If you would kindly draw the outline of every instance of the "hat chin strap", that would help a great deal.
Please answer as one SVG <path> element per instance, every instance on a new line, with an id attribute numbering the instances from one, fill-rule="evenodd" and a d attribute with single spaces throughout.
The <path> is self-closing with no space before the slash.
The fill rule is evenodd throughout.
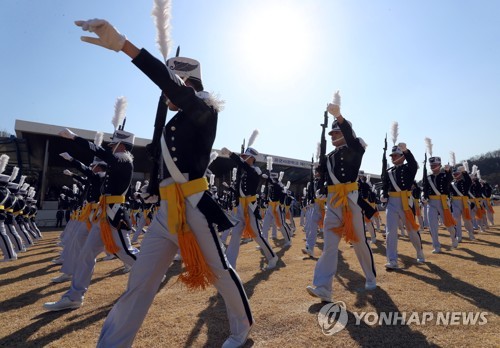
<path id="1" fill-rule="evenodd" d="M 341 136 L 343 137 L 333 140 L 332 139 L 332 144 L 337 147 L 340 146 L 344 145 L 346 143 L 338 143 L 344 141 L 344 136 Z"/>
<path id="2" fill-rule="evenodd" d="M 121 141 L 118 142 L 114 145 L 112 153 L 115 154 L 116 151 L 118 147 L 121 143 Z"/>

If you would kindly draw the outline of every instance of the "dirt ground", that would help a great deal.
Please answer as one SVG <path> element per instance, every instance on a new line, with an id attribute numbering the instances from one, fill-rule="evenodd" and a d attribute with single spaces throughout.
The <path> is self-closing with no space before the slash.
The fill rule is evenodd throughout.
<path id="1" fill-rule="evenodd" d="M 311 284 L 316 261 L 302 254 L 304 231 L 298 226 L 291 248 L 284 250 L 282 239 L 270 242 L 280 259 L 275 270 L 261 271 L 266 262 L 253 241 L 241 246 L 238 262 L 238 271 L 250 301 L 256 324 L 245 347 L 319 347 L 331 346 L 360 347 L 366 346 L 445 347 L 498 347 L 500 340 L 500 219 L 500 207 L 496 207 L 496 224 L 476 236 L 476 241 L 470 241 L 465 237 L 457 250 L 451 250 L 449 236 L 446 230 L 440 228 L 441 254 L 434 255 L 428 230 L 421 233 L 427 263 L 420 265 L 415 262 L 415 252 L 408 238 L 399 237 L 400 270 L 389 272 L 385 270 L 385 243 L 381 234 L 377 234 L 378 242 L 372 247 L 377 273 L 378 289 L 368 292 L 363 290 L 364 277 L 353 250 L 348 244 L 341 242 L 338 269 L 334 282 L 334 301 L 345 302 L 348 318 L 346 328 L 332 335 L 325 335 L 318 323 L 318 314 L 324 305 L 305 291 L 306 286 Z M 0 347 L 95 347 L 105 317 L 126 286 L 128 275 L 122 273 L 122 264 L 120 260 L 105 261 L 99 260 L 83 305 L 80 309 L 57 312 L 45 312 L 42 307 L 44 302 L 58 300 L 69 286 L 68 282 L 60 284 L 51 283 L 50 279 L 59 275 L 59 267 L 50 261 L 57 256 L 60 249 L 56 245 L 60 231 L 50 230 L 43 233 L 44 238 L 13 262 L 0 263 Z M 174 261 L 135 340 L 134 347 L 220 347 L 229 334 L 224 302 L 213 287 L 205 291 L 189 292 L 176 280 L 182 266 Z M 393 325 L 374 322 L 375 315 L 394 312 L 418 318 L 409 323 Z M 481 318 L 473 325 L 464 325 L 462 316 L 468 314 Z M 451 316 L 448 325 L 435 319 L 438 315 Z M 369 313 L 366 321 L 356 319 L 362 312 Z M 422 323 L 423 313 L 434 318 Z M 318 245 L 321 250 L 323 240 L 318 238 Z"/>

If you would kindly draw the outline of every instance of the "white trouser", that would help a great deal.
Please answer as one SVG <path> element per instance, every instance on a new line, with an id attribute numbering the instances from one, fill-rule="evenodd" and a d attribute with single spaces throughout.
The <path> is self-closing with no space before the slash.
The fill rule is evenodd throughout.
<path id="1" fill-rule="evenodd" d="M 88 234 L 86 241 L 78 256 L 77 265 L 74 272 L 70 289 L 62 296 L 74 301 L 83 301 L 84 295 L 90 284 L 96 261 L 96 257 L 105 249 L 104 244 L 101 238 L 101 230 L 98 222 L 93 224 L 91 229 Z M 119 231 L 112 227 L 111 228 L 112 237 L 119 250 L 115 255 L 121 259 L 127 265 L 132 266 L 136 259 L 136 256 L 130 242 L 128 231 L 123 230 Z"/>
<path id="2" fill-rule="evenodd" d="M 8 260 L 17 258 L 17 253 L 15 252 L 14 247 L 8 235 L 7 234 L 6 228 L 3 220 L 1 221 L 0 222 L 0 249 L 1 249 L 4 256 L 4 260 Z"/>
<path id="3" fill-rule="evenodd" d="M 442 221 L 444 221 L 444 210 L 440 199 L 429 199 L 427 206 L 428 217 L 429 227 L 432 239 L 432 243 L 435 250 L 439 250 L 441 246 L 439 241 L 438 230 L 438 215 L 442 216 Z M 455 226 L 451 226 L 446 228 L 450 234 L 452 245 L 455 238 Z"/>
<path id="4" fill-rule="evenodd" d="M 406 217 L 403 209 L 402 202 L 400 197 L 389 197 L 387 202 L 386 213 L 387 226 L 386 233 L 386 254 L 388 262 L 397 262 L 398 258 L 397 244 L 398 242 L 398 227 L 401 220 L 405 221 Z M 424 258 L 422 247 L 421 238 L 419 231 L 413 230 L 410 224 L 406 223 L 405 224 L 409 238 L 416 251 L 416 258 Z"/>
<path id="5" fill-rule="evenodd" d="M 268 205 L 264 217 L 262 227 L 262 234 L 264 239 L 268 242 L 268 233 L 273 223 L 276 227 L 275 221 L 275 217 L 273 213 L 273 207 L 270 205 Z M 285 239 L 286 243 L 290 242 L 290 231 L 288 226 L 285 222 L 279 205 L 277 205 L 275 209 L 277 209 L 276 215 L 277 214 L 281 224 L 280 231 Z"/>
<path id="6" fill-rule="evenodd" d="M 324 289 L 331 295 L 333 290 L 332 283 L 337 271 L 338 261 L 338 246 L 342 237 L 331 229 L 341 227 L 343 223 L 343 215 L 342 206 L 335 208 L 329 203 L 333 193 L 328 193 L 327 204 L 324 223 L 324 243 L 323 252 L 316 265 L 314 273 L 313 283 L 316 287 Z M 357 191 L 349 193 L 348 203 L 352 213 L 352 222 L 355 234 L 358 240 L 357 242 L 353 242 L 353 247 L 366 279 L 366 283 L 372 284 L 376 283 L 376 273 L 372 253 L 365 236 L 363 217 L 361 209 L 355 202 L 357 201 Z"/>
<path id="7" fill-rule="evenodd" d="M 462 239 L 462 218 L 463 220 L 465 229 L 466 229 L 469 235 L 469 238 L 473 239 L 474 237 L 472 222 L 471 220 L 466 220 L 464 216 L 464 208 L 462 200 L 457 200 L 453 199 L 451 204 L 452 206 L 452 215 L 456 222 L 456 237 L 460 242 Z"/>
<path id="8" fill-rule="evenodd" d="M 240 242 L 242 233 L 245 227 L 245 218 L 241 202 L 237 209 L 236 217 L 239 222 L 232 230 L 231 240 L 228 247 L 226 251 L 227 258 L 230 263 L 235 270 L 236 268 L 236 263 L 239 252 L 240 246 Z M 250 204 L 249 204 L 247 209 L 250 216 L 249 218 L 251 227 L 255 236 L 254 241 L 260 246 L 261 250 L 264 254 L 268 262 L 276 255 L 272 250 L 267 241 L 263 239 L 259 224 L 257 219 L 251 209 Z"/>
<path id="9" fill-rule="evenodd" d="M 89 234 L 86 222 L 75 221 L 72 225 L 73 225 L 71 233 L 72 239 L 66 239 L 61 257 L 63 259 L 63 263 L 61 268 L 61 272 L 69 275 L 73 275 L 76 269 L 79 262 L 79 256 L 82 249 Z"/>
<path id="10" fill-rule="evenodd" d="M 322 216 L 321 210 L 318 203 L 314 203 L 310 209 L 310 213 L 306 229 L 306 245 L 307 249 L 313 251 L 316 244 L 318 227 L 321 220 Z"/>
<path id="11" fill-rule="evenodd" d="M 177 234 L 170 232 L 166 224 L 167 216 L 167 201 L 162 200 L 159 209 L 154 218 L 142 243 L 141 251 L 135 264 L 130 273 L 127 289 L 110 311 L 103 325 L 97 347 L 131 347 L 134 339 L 146 315 L 157 292 L 163 277 L 167 271 L 178 249 Z M 209 224 L 203 214 L 186 200 L 186 220 L 194 234 L 206 261 L 216 277 L 215 286 L 223 298 L 226 306 L 231 335 L 239 335 L 246 331 L 253 322 L 249 302 L 239 276 L 229 263 L 224 253 L 216 231 Z"/>
<path id="12" fill-rule="evenodd" d="M 14 250 L 17 252 L 22 252 L 26 251 L 26 247 L 23 240 L 17 231 L 14 224 L 9 223 L 9 224 L 5 223 L 6 232 L 10 239 L 13 244 Z"/>

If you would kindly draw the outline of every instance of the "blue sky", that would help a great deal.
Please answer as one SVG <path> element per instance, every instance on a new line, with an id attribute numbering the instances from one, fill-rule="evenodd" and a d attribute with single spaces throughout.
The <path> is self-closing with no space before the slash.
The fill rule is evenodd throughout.
<path id="1" fill-rule="evenodd" d="M 369 144 L 361 168 L 368 172 L 380 173 L 383 141 L 386 132 L 391 146 L 390 127 L 395 120 L 399 123 L 399 141 L 405 141 L 420 163 L 426 151 L 424 137 L 432 138 L 433 153 L 448 161 L 450 151 L 455 151 L 457 161 L 500 148 L 499 134 L 500 64 L 500 2 L 495 0 L 414 1 L 316 0 L 304 1 L 174 0 L 172 10 L 172 56 L 178 44 L 182 55 L 201 61 L 205 88 L 226 100 L 225 110 L 219 114 L 218 134 L 213 148 L 227 147 L 237 152 L 244 137 L 248 139 L 254 129 L 260 130 L 254 146 L 261 152 L 307 160 L 315 153 L 320 136 L 324 109 L 337 89 L 342 93 L 342 114 L 353 123 L 354 131 Z M 161 58 L 155 42 L 156 32 L 151 15 L 153 1 L 121 0 L 53 1 L 19 1 L 0 2 L 0 41 L 3 47 L 0 57 L 0 101 L 1 129 L 13 133 L 15 119 L 110 132 L 115 100 L 121 95 L 128 98 L 126 129 L 143 138 L 151 138 L 159 91 L 124 55 L 82 42 L 79 37 L 86 34 L 72 23 L 76 19 L 105 18 L 138 46 Z M 334 149 L 328 140 L 328 151 Z"/>

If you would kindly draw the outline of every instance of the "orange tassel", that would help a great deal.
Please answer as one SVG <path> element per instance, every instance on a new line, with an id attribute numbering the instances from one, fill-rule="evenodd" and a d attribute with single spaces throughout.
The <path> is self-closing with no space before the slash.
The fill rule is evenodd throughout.
<path id="1" fill-rule="evenodd" d="M 447 227 L 451 227 L 456 225 L 456 222 L 452 216 L 450 210 L 448 209 L 444 209 L 444 225 Z"/>
<path id="2" fill-rule="evenodd" d="M 255 234 L 251 226 L 250 217 L 248 212 L 248 208 L 247 204 L 244 208 L 245 221 L 245 225 L 244 229 L 242 233 L 242 238 L 246 239 L 251 238 L 253 239 L 256 238 Z"/>
<path id="3" fill-rule="evenodd" d="M 185 271 L 179 276 L 179 280 L 181 281 L 191 290 L 201 289 L 205 290 L 206 287 L 214 283 L 216 279 L 215 275 L 207 263 L 200 249 L 195 236 L 186 224 L 183 229 L 178 234 L 179 247 L 185 268 Z"/>
<path id="4" fill-rule="evenodd" d="M 342 237 L 343 236 L 345 241 L 349 243 L 350 242 L 358 242 L 358 239 L 355 233 L 354 228 L 352 222 L 352 213 L 349 207 L 344 207 L 343 210 L 343 221 L 341 226 L 332 229 L 332 231 Z"/>
<path id="5" fill-rule="evenodd" d="M 404 211 L 406 220 L 406 224 L 407 222 L 409 228 L 410 228 L 414 231 L 418 231 L 420 227 L 416 222 L 415 220 L 415 216 L 414 216 L 412 211 L 410 210 L 405 210 L 407 211 Z"/>
<path id="6" fill-rule="evenodd" d="M 105 248 L 109 253 L 114 254 L 118 252 L 119 250 L 118 246 L 116 245 L 112 236 L 112 231 L 108 221 L 106 217 L 103 218 L 105 219 L 101 219 L 100 223 L 101 235 Z"/>
<path id="7" fill-rule="evenodd" d="M 470 209 L 468 207 L 464 207 L 464 211 L 463 209 L 464 215 L 464 220 L 469 220 L 467 221 L 471 220 L 471 216 Z"/>

